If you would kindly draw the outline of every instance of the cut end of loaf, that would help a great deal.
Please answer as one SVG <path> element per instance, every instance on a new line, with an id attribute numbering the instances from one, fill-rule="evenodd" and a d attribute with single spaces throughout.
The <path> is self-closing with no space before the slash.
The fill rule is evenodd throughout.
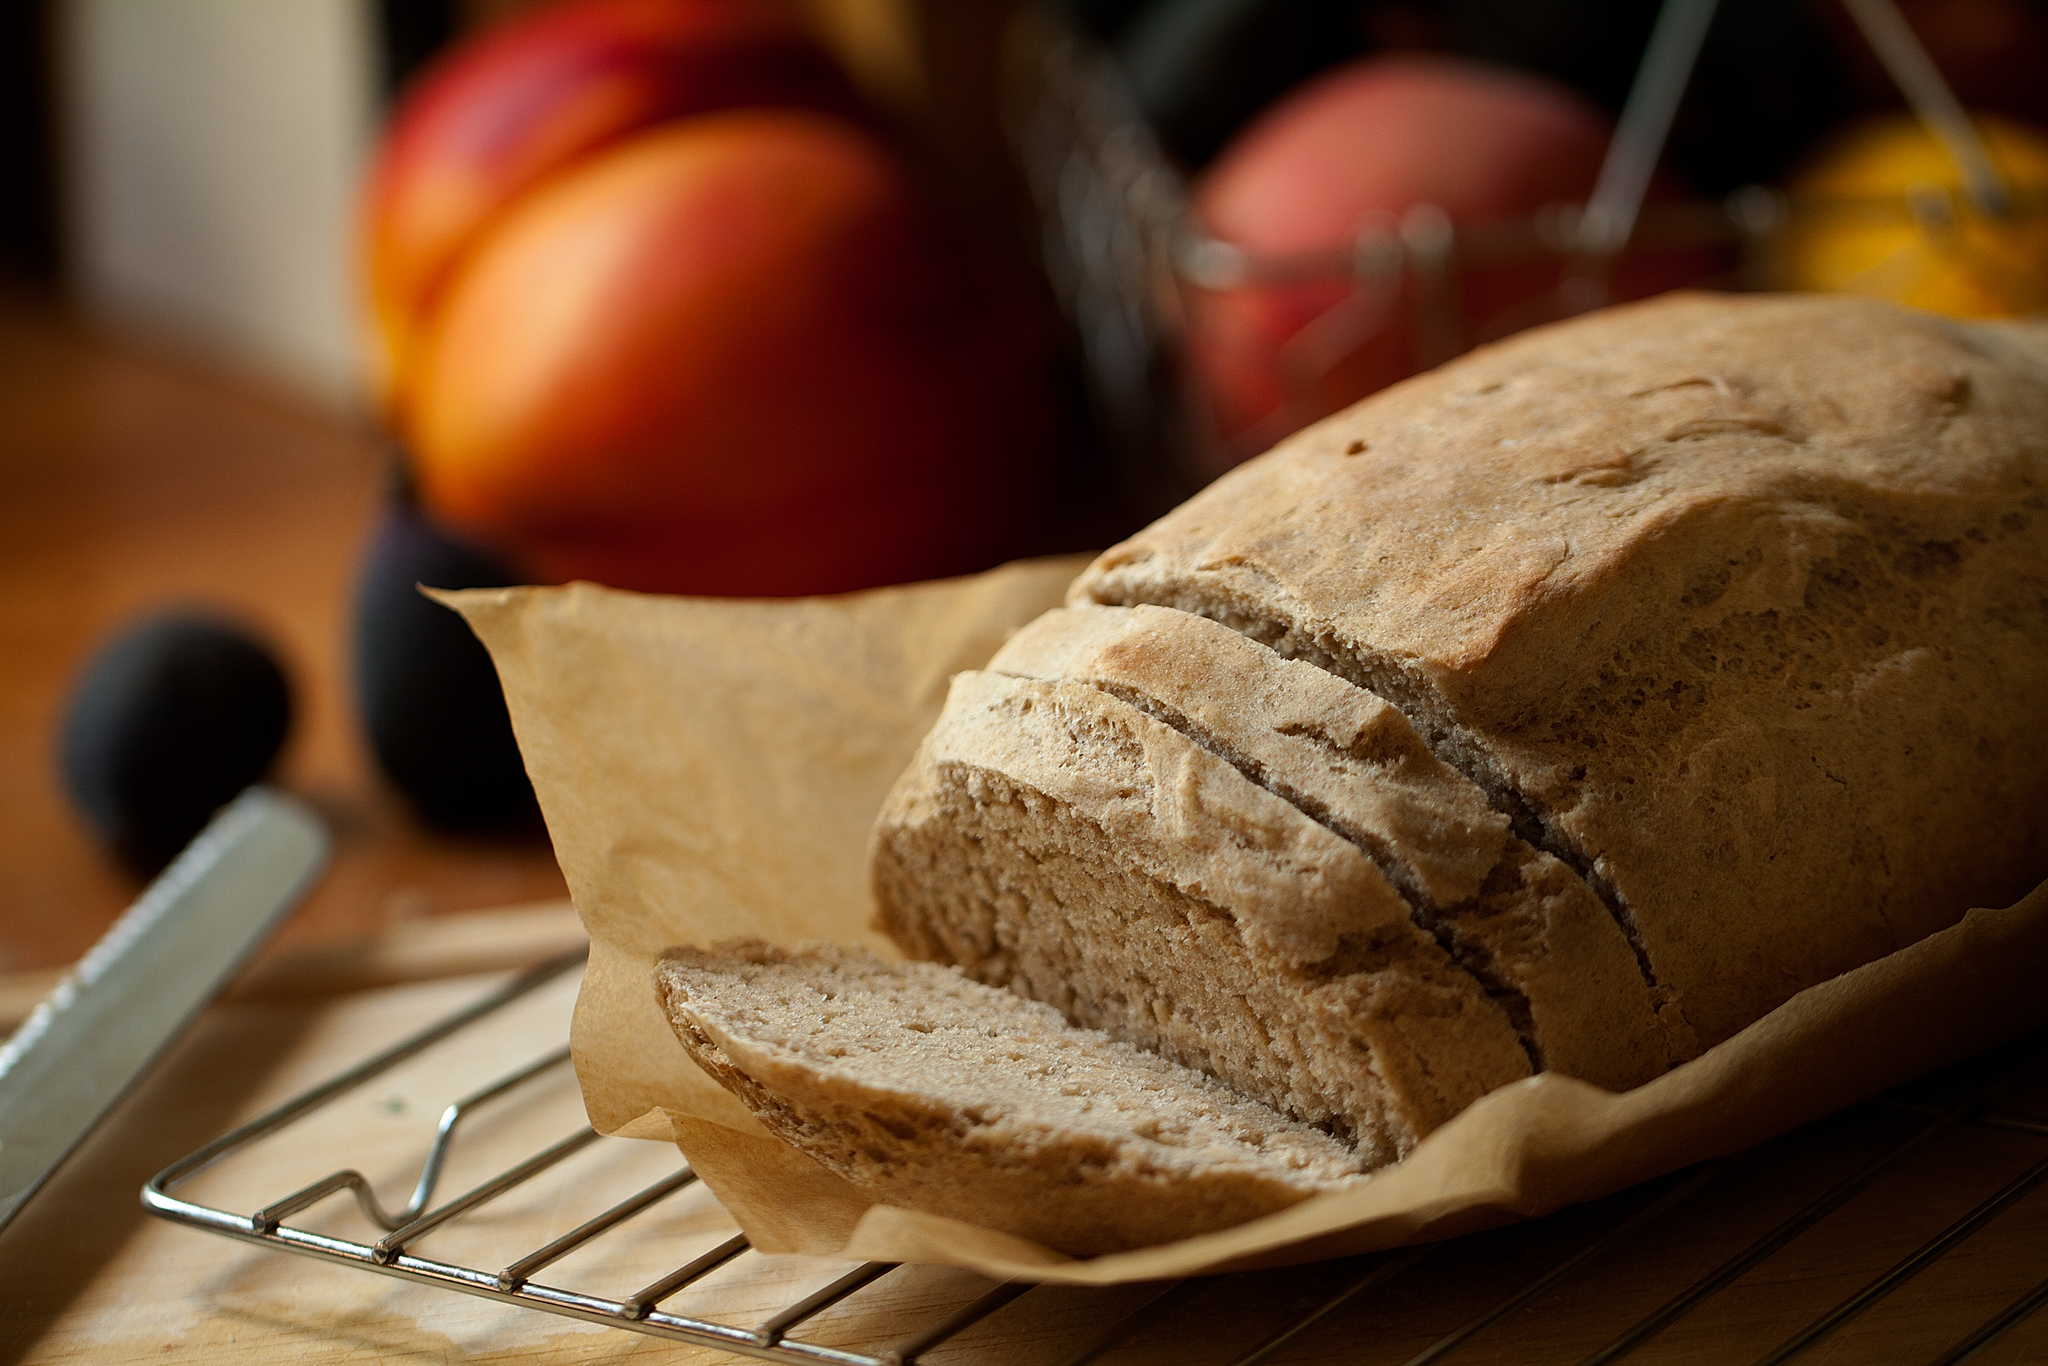
<path id="1" fill-rule="evenodd" d="M 1079 1256 L 1144 1246 L 1230 1227 L 1359 1179 L 1364 1165 L 1350 1147 L 1189 1069 L 1067 1022 L 1054 1010 L 933 963 L 888 963 L 858 949 L 822 944 L 794 953 L 752 940 L 703 949 L 673 949 L 657 968 L 657 989 L 667 1015 L 692 1056 L 778 1135 L 878 1201 L 1009 1232 Z"/>
<path id="2" fill-rule="evenodd" d="M 1068 679 L 1101 688 L 1158 718 L 1356 847 L 1381 868 L 1424 927 L 1511 1017 L 1536 1069 L 1550 1068 L 1618 1090 L 1646 1081 L 1698 1049 L 1663 1027 L 1625 934 L 1596 895 L 1557 860 L 1509 834 L 1509 817 L 1492 808 L 1487 793 L 1434 755 L 1403 713 L 1375 694 L 1309 662 L 1287 658 L 1220 623 L 1175 609 L 1086 606 L 1049 612 L 1018 632 L 990 663 L 991 671 L 1033 678 Z"/>
<path id="3" fill-rule="evenodd" d="M 1425 929 L 1364 852 L 1172 727 L 1091 685 L 973 673 L 957 676 L 943 717 L 885 806 L 872 847 L 872 873 L 883 925 L 911 954 L 960 964 L 971 975 L 1056 1005 L 1070 1018 L 1202 1070 L 1297 1119 L 1334 1130 L 1384 1166 L 1487 1091 L 1529 1074 L 1529 1059 L 1509 1017 Z"/>

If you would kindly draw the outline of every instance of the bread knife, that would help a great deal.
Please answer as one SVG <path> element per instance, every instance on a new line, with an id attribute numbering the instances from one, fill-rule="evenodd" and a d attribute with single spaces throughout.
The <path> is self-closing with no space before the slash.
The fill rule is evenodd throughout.
<path id="1" fill-rule="evenodd" d="M 0 1226 L 2 1230 L 169 1043 L 212 998 L 309 886 L 326 861 L 329 836 L 313 811 L 277 789 L 255 785 L 221 810 L 0 1048 Z"/>

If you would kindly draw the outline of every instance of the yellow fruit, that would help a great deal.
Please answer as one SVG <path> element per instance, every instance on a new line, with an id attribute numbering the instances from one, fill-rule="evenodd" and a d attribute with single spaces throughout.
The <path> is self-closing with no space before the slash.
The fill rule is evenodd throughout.
<path id="1" fill-rule="evenodd" d="M 1982 115 L 1973 119 L 2013 200 L 2013 213 L 2004 217 L 1986 217 L 1963 192 L 1961 174 L 1941 143 L 1911 116 L 1893 115 L 1861 124 L 1837 139 L 1791 187 L 1792 216 L 1781 245 L 1781 276 L 1787 289 L 1861 293 L 1960 317 L 2012 316 L 2048 311 L 2048 134 L 2012 121 Z"/>

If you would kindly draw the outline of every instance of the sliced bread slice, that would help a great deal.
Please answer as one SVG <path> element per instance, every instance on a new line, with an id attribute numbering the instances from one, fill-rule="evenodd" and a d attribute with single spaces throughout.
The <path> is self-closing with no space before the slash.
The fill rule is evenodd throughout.
<path id="1" fill-rule="evenodd" d="M 958 969 L 922 962 L 889 963 L 856 948 L 821 944 L 793 953 L 757 941 L 736 941 L 707 949 L 670 949 L 656 969 L 657 990 L 669 1018 L 692 1057 L 779 1136 L 883 1203 L 936 1213 L 1030 1238 L 1078 1256 L 1145 1246 L 1236 1225 L 1362 1178 L 1359 1155 L 1326 1133 L 1288 1119 L 1199 1073 L 1063 1020 L 1052 1008 L 967 979 Z"/>
<path id="2" fill-rule="evenodd" d="M 1355 1142 L 1374 1165 L 1392 1161 L 1483 1093 L 1532 1071 L 1508 1013 L 1412 919 L 1408 905 L 1361 850 L 1161 721 L 1090 685 L 970 673 L 957 676 L 941 719 L 886 802 L 876 828 L 871 868 L 884 927 L 914 956 L 961 964 L 971 976 L 1053 1004 L 1068 1017 L 1217 1076 L 1246 1094 Z"/>
<path id="3" fill-rule="evenodd" d="M 1027 677 L 1061 678 L 1102 688 L 1171 726 L 1369 854 L 1407 898 L 1415 917 L 1516 1019 L 1535 1064 L 1617 1090 L 1642 1084 L 1698 1050 L 1677 1009 L 1657 1002 L 1623 928 L 1596 895 L 1562 863 L 1510 834 L 1508 817 L 1494 810 L 1479 787 L 1434 756 L 1406 718 L 1386 701 L 1313 665 L 1287 659 L 1216 622 L 1166 608 L 1079 607 L 1048 613 L 1018 632 L 988 665 L 991 671 Z"/>

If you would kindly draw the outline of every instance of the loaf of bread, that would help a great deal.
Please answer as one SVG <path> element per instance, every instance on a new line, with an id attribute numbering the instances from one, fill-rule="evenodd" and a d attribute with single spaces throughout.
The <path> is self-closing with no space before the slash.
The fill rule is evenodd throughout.
<path id="1" fill-rule="evenodd" d="M 1296 436 L 1095 561 L 1060 611 L 1027 628 L 983 670 L 957 678 L 942 718 L 889 799 L 875 832 L 872 873 L 883 925 L 908 951 L 1056 1006 L 1067 1018 L 1203 1071 L 1385 1163 L 1490 1088 L 1545 1068 L 1618 1089 L 1642 1082 L 1736 1032 L 1798 991 L 1950 925 L 1967 907 L 2011 903 L 2048 871 L 2048 326 L 1952 322 L 1862 299 L 1673 296 L 1522 334 L 1381 394 Z"/>
<path id="2" fill-rule="evenodd" d="M 1072 1027 L 1053 1010 L 930 963 L 887 963 L 857 949 L 820 945 L 795 954 L 753 940 L 671 951 L 657 967 L 657 990 L 676 1030 L 697 1063 L 739 1096 L 772 1131 L 882 1200 L 1020 1234 L 1078 1256 L 1147 1245 L 1228 1227 L 1362 1178 L 1359 1155 L 1327 1134 L 1279 1115 L 1204 1076 L 1101 1034 Z"/>
<path id="3" fill-rule="evenodd" d="M 1641 1084 L 1731 1035 L 1801 990 L 1949 926 L 1970 906 L 2010 904 L 2048 872 L 2048 325 L 1959 323 L 1850 298 L 1676 296 L 1529 332 L 1392 389 L 1290 439 L 1095 561 L 1058 609 L 1016 634 L 986 667 L 955 678 L 942 716 L 885 802 L 870 851 L 881 925 L 920 963 L 749 944 L 670 952 L 657 974 L 665 1009 L 691 1054 L 772 1130 L 878 1200 L 1009 1231 L 1082 1255 L 1219 1229 L 1365 1178 L 1490 1090 L 1547 1069 L 1617 1090 Z"/>

